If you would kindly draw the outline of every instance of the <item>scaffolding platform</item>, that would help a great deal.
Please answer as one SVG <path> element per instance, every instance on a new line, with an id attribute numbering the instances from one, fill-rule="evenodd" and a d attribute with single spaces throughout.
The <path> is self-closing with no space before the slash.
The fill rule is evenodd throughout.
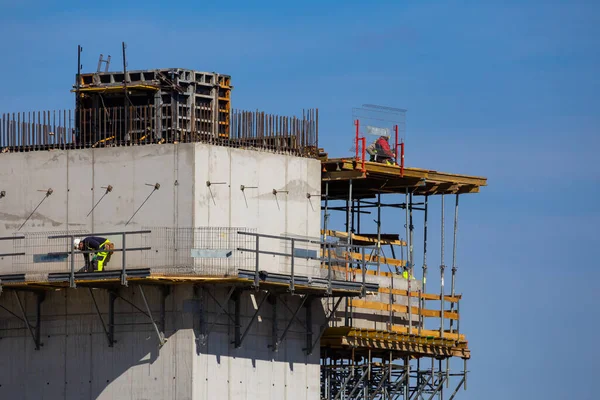
<path id="1" fill-rule="evenodd" d="M 332 159 L 324 158 L 322 162 L 322 193 L 326 193 L 325 186 L 328 185 L 328 195 L 330 199 L 347 199 L 349 194 L 348 181 L 353 180 L 352 195 L 353 199 L 372 198 L 379 194 L 398 193 L 402 194 L 408 191 L 414 195 L 432 195 L 478 193 L 481 187 L 487 185 L 487 179 L 482 177 L 448 173 L 431 170 L 378 163 L 345 158 Z"/>
<path id="2" fill-rule="evenodd" d="M 340 355 L 354 348 L 355 355 L 370 349 L 374 355 L 392 350 L 396 352 L 396 357 L 400 358 L 408 355 L 412 357 L 433 357 L 437 358 L 458 357 L 466 359 L 470 359 L 470 351 L 465 340 L 458 340 L 437 337 L 426 332 L 419 333 L 397 332 L 382 331 L 349 327 L 331 327 L 326 330 L 321 339 L 322 352 L 327 348 L 328 355 L 334 357 L 336 353 Z"/>

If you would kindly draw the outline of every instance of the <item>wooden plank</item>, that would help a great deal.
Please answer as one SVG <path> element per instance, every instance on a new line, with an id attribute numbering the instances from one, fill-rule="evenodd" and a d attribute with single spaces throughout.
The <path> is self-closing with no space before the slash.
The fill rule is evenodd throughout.
<path id="1" fill-rule="evenodd" d="M 354 300 L 350 300 L 350 305 L 357 308 L 361 308 L 388 312 L 390 309 L 395 312 L 408 313 L 408 306 L 396 304 L 391 305 L 388 303 L 372 301 Z M 440 318 L 441 314 L 440 310 L 420 309 L 414 306 L 410 308 L 413 315 L 419 315 L 425 317 Z M 457 312 L 445 311 L 444 314 L 444 319 L 458 320 L 459 316 Z"/>
<path id="2" fill-rule="evenodd" d="M 459 334 L 447 332 L 444 332 L 444 339 L 448 339 L 464 341 L 465 339 L 465 334 Z M 428 336 L 438 338 L 440 338 L 440 332 L 436 330 L 429 330 L 421 329 L 421 333 L 420 336 Z M 402 333 L 408 333 L 408 327 L 398 326 L 392 326 L 391 329 L 393 332 Z M 419 335 L 418 328 L 412 327 L 411 334 L 415 335 Z"/>
<path id="3" fill-rule="evenodd" d="M 379 290 L 380 293 L 389 294 L 399 295 L 404 296 L 408 296 L 408 292 L 406 290 L 396 289 L 392 289 L 384 287 L 380 287 Z M 422 293 L 421 298 L 425 300 L 440 300 L 440 294 Z M 462 297 L 462 295 L 457 295 L 453 296 L 444 296 L 444 300 L 448 302 L 455 303 L 459 301 Z M 419 298 L 419 292 L 411 292 L 411 297 Z"/>
<path id="4" fill-rule="evenodd" d="M 335 266 L 331 266 L 333 271 L 344 272 L 348 272 L 349 274 L 362 275 L 362 270 L 360 269 L 348 268 Z M 377 276 L 394 277 L 398 278 L 402 276 L 389 272 L 380 271 L 379 273 L 374 270 L 366 270 L 367 275 Z M 325 264 L 321 264 L 321 268 L 328 269 L 328 266 Z"/>
<path id="5" fill-rule="evenodd" d="M 410 334 L 407 326 L 399 326 L 393 325 L 391 331 L 386 331 L 349 327 L 328 327 L 325 332 L 323 337 L 341 337 L 345 336 L 350 337 L 365 337 L 374 339 L 378 338 L 391 339 L 397 334 L 413 335 L 425 338 L 430 337 L 438 338 L 442 340 L 450 340 L 461 341 L 460 346 L 466 349 L 467 345 L 465 335 L 456 333 L 444 332 L 444 337 L 441 339 L 439 330 L 431 330 L 421 329 L 420 334 L 418 327 L 412 327 Z"/>
<path id="6" fill-rule="evenodd" d="M 340 180 L 359 179 L 363 179 L 367 177 L 359 170 L 357 171 L 351 170 L 353 171 L 340 171 L 336 172 L 332 171 L 324 172 L 322 175 L 322 181 L 335 181 Z"/>
<path id="7" fill-rule="evenodd" d="M 362 245 L 377 244 L 377 239 L 375 238 L 353 234 L 352 235 L 352 239 L 354 243 L 358 245 Z M 325 231 L 321 229 L 321 233 L 327 236 L 329 236 L 344 239 L 348 239 L 348 233 L 346 232 L 330 230 Z M 406 242 L 398 240 L 386 240 L 382 238 L 380 243 L 386 245 L 391 245 L 406 246 Z"/>
<path id="8" fill-rule="evenodd" d="M 384 257 L 372 256 L 368 254 L 365 254 L 365 260 L 369 262 L 376 262 L 379 260 L 380 263 L 385 265 L 402 266 L 406 265 L 406 261 L 404 260 L 390 258 Z M 353 252 L 351 253 L 343 252 L 343 257 L 349 254 L 352 259 L 357 260 L 363 260 L 362 254 Z M 398 274 L 397 277 L 401 277 Z"/>

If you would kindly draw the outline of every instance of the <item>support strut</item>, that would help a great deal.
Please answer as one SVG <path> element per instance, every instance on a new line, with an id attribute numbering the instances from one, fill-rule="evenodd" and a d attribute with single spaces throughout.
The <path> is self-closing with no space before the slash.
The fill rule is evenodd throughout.
<path id="1" fill-rule="evenodd" d="M 271 291 L 267 291 L 267 292 L 263 297 L 258 305 L 256 310 L 246 328 L 243 333 L 239 339 L 240 340 L 236 340 L 235 347 L 237 348 L 241 347 L 245 338 L 249 332 L 257 317 L 265 301 L 269 296 Z M 237 307 L 236 309 L 236 313 L 237 315 L 239 310 Z"/>
<path id="2" fill-rule="evenodd" d="M 103 329 L 107 338 L 109 347 L 113 347 L 114 343 L 114 341 L 112 335 L 110 334 L 102 316 L 92 289 L 90 286 L 88 289 L 94 305 L 97 314 L 100 320 Z M 109 306 L 109 309 L 112 309 L 113 313 L 112 314 L 114 317 L 114 308 Z M 113 323 L 114 325 L 114 320 Z"/>
<path id="3" fill-rule="evenodd" d="M 339 306 L 343 298 L 344 297 L 340 297 L 334 306 L 326 320 L 321 326 L 318 334 L 317 337 L 311 345 L 306 349 L 307 355 L 313 354 L 312 353 L 315 347 L 319 342 L 321 337 L 328 326 L 335 313 Z"/>
<path id="4" fill-rule="evenodd" d="M 303 295 L 300 303 L 296 309 L 293 313 L 288 323 L 285 328 L 280 337 L 279 336 L 273 346 L 273 350 L 276 351 L 278 350 L 278 346 L 282 343 L 285 338 L 297 315 L 304 305 L 308 297 L 308 295 Z"/>
<path id="5" fill-rule="evenodd" d="M 45 293 L 36 293 L 37 298 L 36 309 L 36 325 L 34 326 L 30 323 L 28 319 L 20 297 L 17 291 L 13 292 L 17 300 L 22 316 L 23 317 L 17 317 L 21 319 L 25 324 L 31 335 L 35 345 L 35 350 L 40 350 L 41 346 L 42 347 L 40 330 L 41 326 L 41 304 L 45 297 Z M 16 316 L 16 315 L 5 308 L 8 311 L 12 314 Z"/>
<path id="6" fill-rule="evenodd" d="M 143 301 L 147 311 L 147 315 L 149 318 L 154 328 L 156 334 L 161 348 L 164 345 L 166 341 L 164 335 L 160 330 L 157 325 L 153 317 L 143 289 L 142 285 L 138 285 Z"/>

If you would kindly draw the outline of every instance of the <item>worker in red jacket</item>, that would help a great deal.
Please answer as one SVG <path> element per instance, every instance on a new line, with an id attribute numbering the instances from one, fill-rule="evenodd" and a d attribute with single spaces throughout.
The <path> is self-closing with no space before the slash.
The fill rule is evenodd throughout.
<path id="1" fill-rule="evenodd" d="M 391 165 L 395 165 L 395 154 L 391 150 L 389 143 L 389 140 L 387 136 L 381 136 L 367 147 L 367 151 L 371 157 L 370 156 L 370 161 L 374 161 Z"/>

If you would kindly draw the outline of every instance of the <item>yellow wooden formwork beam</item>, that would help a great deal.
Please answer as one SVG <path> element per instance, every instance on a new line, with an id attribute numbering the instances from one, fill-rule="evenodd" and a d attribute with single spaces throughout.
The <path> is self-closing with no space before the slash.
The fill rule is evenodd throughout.
<path id="1" fill-rule="evenodd" d="M 403 313 L 408 313 L 408 306 L 396 304 L 391 304 L 382 302 L 374 301 L 354 300 L 350 300 L 350 305 L 354 307 L 382 311 L 391 311 Z M 413 315 L 418 316 L 440 318 L 441 316 L 441 311 L 437 310 L 423 309 L 419 309 L 419 307 L 411 307 L 411 311 Z M 452 311 L 444 311 L 444 319 L 459 320 L 459 314 Z"/>
<path id="2" fill-rule="evenodd" d="M 459 341 L 465 341 L 465 334 L 460 334 L 448 332 L 444 332 L 444 339 L 454 340 Z M 436 330 L 429 330 L 421 329 L 420 336 L 437 338 L 441 338 L 440 331 Z M 399 333 L 408 333 L 408 327 L 400 326 L 394 326 L 390 327 L 392 331 Z M 418 328 L 412 327 L 410 334 L 415 335 L 419 335 Z"/>
<path id="3" fill-rule="evenodd" d="M 440 294 L 421 293 L 412 291 L 410 297 L 421 298 L 425 300 L 440 300 Z M 404 296 L 408 296 L 408 292 L 406 290 L 396 289 L 392 289 L 384 287 L 379 287 L 379 293 L 398 295 Z M 448 302 L 455 303 L 459 301 L 462 297 L 462 295 L 457 295 L 453 296 L 444 296 L 444 300 Z"/>
<path id="4" fill-rule="evenodd" d="M 420 335 L 415 328 L 411 335 L 405 327 L 396 327 L 391 331 L 386 331 L 348 327 L 334 328 L 326 328 L 326 330 L 321 340 L 321 346 L 336 347 L 350 347 L 356 350 L 378 349 L 395 350 L 409 353 L 413 357 L 453 357 L 470 358 L 470 351 L 464 336 L 453 333 L 445 333 L 443 338 L 435 331 L 422 330 Z"/>
<path id="5" fill-rule="evenodd" d="M 398 259 L 383 257 L 376 256 L 372 256 L 368 254 L 365 254 L 364 260 L 370 262 L 375 262 L 379 261 L 380 264 L 396 266 L 405 266 L 407 261 Z M 342 256 L 346 257 L 349 255 L 352 259 L 357 260 L 363 260 L 362 254 L 353 252 L 350 253 L 344 252 Z"/>
<path id="6" fill-rule="evenodd" d="M 372 244 L 377 245 L 378 241 L 377 238 L 352 234 L 352 239 L 356 244 L 363 243 Z M 331 230 L 322 230 L 321 233 L 325 235 L 342 239 L 346 239 L 349 237 L 347 232 Z M 383 245 L 391 245 L 406 246 L 406 241 L 385 239 L 381 238 L 379 243 Z"/>

